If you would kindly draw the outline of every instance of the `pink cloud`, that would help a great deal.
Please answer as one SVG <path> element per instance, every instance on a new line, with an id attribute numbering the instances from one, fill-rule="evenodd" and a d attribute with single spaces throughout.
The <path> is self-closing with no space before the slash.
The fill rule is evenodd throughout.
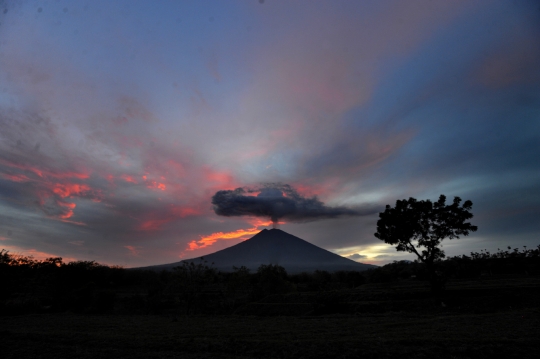
<path id="1" fill-rule="evenodd" d="M 19 174 L 12 175 L 3 173 L 4 174 L 0 174 L 2 177 L 10 181 L 17 182 L 28 182 L 32 180 L 25 175 Z"/>
<path id="2" fill-rule="evenodd" d="M 500 50 L 492 54 L 476 69 L 474 79 L 479 83 L 489 88 L 498 89 L 518 83 L 532 83 L 540 79 L 540 72 L 537 67 L 540 62 L 540 48 L 537 46 L 538 38 L 530 36 L 519 36 L 520 40 L 516 42 L 513 37 L 511 42 L 501 46 Z M 518 28 L 515 32 L 519 32 Z"/>
<path id="3" fill-rule="evenodd" d="M 125 175 L 119 176 L 127 182 L 137 184 L 138 182 L 131 176 L 127 175 L 123 174 Z"/>
<path id="4" fill-rule="evenodd" d="M 140 247 L 130 246 L 132 245 L 126 245 L 128 246 L 124 246 L 124 248 L 128 249 L 133 256 L 138 257 L 140 256 L 140 251 L 141 251 Z"/>
<path id="5" fill-rule="evenodd" d="M 65 208 L 65 209 L 64 213 L 59 214 L 58 217 L 62 219 L 67 219 L 71 217 L 72 217 L 74 208 L 76 207 L 76 204 L 75 203 L 71 203 L 60 201 L 55 202 L 60 206 Z"/>
<path id="6" fill-rule="evenodd" d="M 379 71 L 378 67 L 381 58 L 407 55 L 432 36 L 435 30 L 450 23 L 468 7 L 473 5 L 464 0 L 445 2 L 434 2 L 426 0 L 392 2 L 391 6 L 380 5 L 378 11 L 373 11 L 371 17 L 358 18 L 358 12 L 348 13 L 346 9 L 335 6 L 330 2 L 311 7 L 308 11 L 289 6 L 265 9 L 263 18 L 273 22 L 277 18 L 289 18 L 296 10 L 301 14 L 294 22 L 282 30 L 275 42 L 261 48 L 256 60 L 265 71 L 257 72 L 256 87 L 262 91 L 248 92 L 247 97 L 260 96 L 273 104 L 277 102 L 310 117 L 309 122 L 317 122 L 321 115 L 331 115 L 340 114 L 356 106 L 360 106 L 370 100 L 375 84 L 375 76 Z"/>
<path id="7" fill-rule="evenodd" d="M 79 182 L 86 180 L 90 177 L 88 173 L 69 171 L 62 171 L 46 168 L 45 165 L 37 166 L 0 159 L 0 171 L 5 172 L 0 174 L 4 178 L 19 183 L 23 182 L 32 185 L 26 188 L 28 195 L 33 196 L 40 207 L 48 216 L 67 222 L 81 224 L 80 222 L 71 222 L 70 218 L 74 215 L 75 203 L 66 201 L 67 198 L 86 198 L 99 201 L 101 196 L 100 191 L 92 189 L 90 185 Z M 4 173 L 9 170 L 12 173 Z"/>
<path id="8" fill-rule="evenodd" d="M 202 214 L 202 213 L 198 207 L 179 206 L 171 204 L 170 206 L 163 208 L 159 210 L 146 213 L 144 219 L 140 220 L 140 224 L 138 225 L 137 230 L 142 231 L 157 231 L 161 230 L 163 226 L 171 222 L 190 216 L 196 216 Z"/>
<path id="9" fill-rule="evenodd" d="M 168 223 L 173 219 L 169 218 L 164 218 L 160 219 L 153 219 L 145 220 L 141 223 L 137 229 L 140 231 L 156 231 L 160 229 L 164 224 Z"/>
<path id="10" fill-rule="evenodd" d="M 202 166 L 202 173 L 205 181 L 212 187 L 231 187 L 234 182 L 235 182 L 232 175 L 230 171 L 220 171 L 214 170 L 207 166 Z"/>
<path id="11" fill-rule="evenodd" d="M 8 160 L 0 159 L 0 165 L 16 169 L 33 173 L 39 177 L 59 179 L 73 178 L 80 179 L 89 179 L 89 173 L 76 172 L 70 171 L 62 171 L 47 169 L 39 168 L 38 166 L 30 165 L 22 163 L 18 163 Z"/>
<path id="12" fill-rule="evenodd" d="M 152 189 L 156 189 L 164 191 L 166 190 L 166 185 L 162 183 L 154 181 L 148 180 L 146 180 L 145 183 L 147 188 Z"/>
<path id="13" fill-rule="evenodd" d="M 88 192 L 92 190 L 87 184 L 69 183 L 64 184 L 60 183 L 55 183 L 52 191 L 60 197 L 63 198 L 75 196 L 80 196 Z"/>

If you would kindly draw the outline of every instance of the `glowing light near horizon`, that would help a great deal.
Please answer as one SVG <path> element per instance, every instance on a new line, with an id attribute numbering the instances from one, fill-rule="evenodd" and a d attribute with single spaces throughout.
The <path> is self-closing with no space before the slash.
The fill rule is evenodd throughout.
<path id="1" fill-rule="evenodd" d="M 376 245 L 357 247 L 353 247 L 347 248 L 341 251 L 338 254 L 346 258 L 350 258 L 348 257 L 355 254 L 359 254 L 365 257 L 359 258 L 358 260 L 352 259 L 362 263 L 379 265 L 387 262 L 392 259 L 399 260 L 404 258 L 402 257 L 408 255 L 404 252 L 396 253 L 395 248 L 391 246 L 384 244 L 376 244 Z"/>
<path id="2" fill-rule="evenodd" d="M 16 260 L 21 257 L 27 257 L 34 260 L 40 260 L 38 261 L 44 260 L 50 258 L 62 258 L 63 262 L 66 263 L 77 261 L 77 259 L 73 257 L 62 257 L 58 255 L 45 252 L 39 251 L 35 249 L 23 249 L 19 247 L 15 246 L 3 246 L 5 250 L 9 252 Z"/>

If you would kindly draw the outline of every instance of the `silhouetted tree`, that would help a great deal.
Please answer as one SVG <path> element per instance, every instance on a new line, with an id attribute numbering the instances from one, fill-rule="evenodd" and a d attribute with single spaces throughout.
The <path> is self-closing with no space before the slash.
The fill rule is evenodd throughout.
<path id="1" fill-rule="evenodd" d="M 258 267 L 257 274 L 257 281 L 259 292 L 255 294 L 259 296 L 264 296 L 272 294 L 283 294 L 292 291 L 294 286 L 287 279 L 287 273 L 284 267 L 280 266 L 276 264 L 271 264 L 267 265 L 262 265 Z"/>
<path id="2" fill-rule="evenodd" d="M 6 264 L 4 265 L 10 265 L 12 260 L 12 258 L 8 251 L 4 249 L 1 249 L 0 252 L 0 265 Z"/>
<path id="3" fill-rule="evenodd" d="M 190 314 L 198 309 L 204 308 L 208 303 L 209 298 L 205 294 L 205 290 L 214 282 L 217 272 L 215 268 L 208 266 L 206 261 L 201 257 L 200 263 L 196 264 L 190 261 L 183 261 L 180 266 L 174 267 L 170 284 L 167 292 L 177 296 L 184 307 L 185 313 Z"/>
<path id="4" fill-rule="evenodd" d="M 419 201 L 413 198 L 406 200 L 397 200 L 394 208 L 387 204 L 385 211 L 379 214 L 380 218 L 377 223 L 377 232 L 373 235 L 389 244 L 396 245 L 397 251 L 404 251 L 415 254 L 421 262 L 425 264 L 432 276 L 431 280 L 433 285 L 438 285 L 438 279 L 434 267 L 434 262 L 445 257 L 444 251 L 439 248 L 441 241 L 445 239 L 459 239 L 461 235 L 466 236 L 471 232 L 477 231 L 477 227 L 466 221 L 473 217 L 471 211 L 472 203 L 469 199 L 460 206 L 461 201 L 460 197 L 455 197 L 452 204 L 446 205 L 446 196 L 441 195 L 438 201 L 433 203 L 429 200 L 423 200 Z"/>

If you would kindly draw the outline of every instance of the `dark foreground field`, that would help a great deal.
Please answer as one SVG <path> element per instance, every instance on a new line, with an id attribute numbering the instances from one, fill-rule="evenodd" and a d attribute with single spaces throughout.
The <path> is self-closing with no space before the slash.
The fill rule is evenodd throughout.
<path id="1" fill-rule="evenodd" d="M 452 281 L 444 293 L 437 296 L 431 295 L 423 282 L 412 280 L 383 284 L 367 284 L 343 294 L 340 304 L 349 313 L 319 314 L 303 310 L 302 296 L 294 293 L 281 296 L 271 296 L 250 305 L 233 315 L 204 316 L 144 315 L 79 315 L 67 313 L 21 315 L 0 317 L 0 357 L 5 358 L 265 358 L 517 358 L 534 358 L 540 353 L 540 278 L 535 276 L 526 278 L 508 277 Z M 289 307 L 282 312 L 288 315 L 279 315 L 280 309 Z M 291 312 L 298 307 L 298 313 Z"/>

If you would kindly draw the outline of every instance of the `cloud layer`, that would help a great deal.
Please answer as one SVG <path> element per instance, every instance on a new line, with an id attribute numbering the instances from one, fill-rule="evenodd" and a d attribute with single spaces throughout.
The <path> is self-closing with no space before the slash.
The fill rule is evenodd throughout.
<path id="1" fill-rule="evenodd" d="M 402 198 L 435 199 L 441 194 L 472 200 L 478 233 L 445 247 L 449 254 L 508 245 L 538 245 L 539 226 L 540 88 L 540 10 L 535 2 L 457 1 L 302 1 L 190 2 L 104 1 L 28 1 L 0 0 L 0 238 L 2 247 L 20 253 L 48 254 L 130 266 L 174 262 L 181 256 L 200 256 L 240 242 L 275 221 L 284 222 L 281 228 L 336 253 L 372 263 L 400 259 L 394 249 L 373 238 L 378 211 Z"/>

